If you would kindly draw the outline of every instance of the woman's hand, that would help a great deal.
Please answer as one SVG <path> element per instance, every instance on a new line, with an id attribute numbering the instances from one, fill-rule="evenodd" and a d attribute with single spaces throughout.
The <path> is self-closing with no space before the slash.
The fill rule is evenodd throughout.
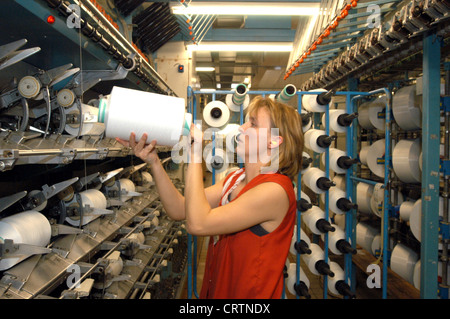
<path id="1" fill-rule="evenodd" d="M 145 162 L 151 165 L 160 160 L 159 159 L 156 149 L 157 140 L 153 140 L 150 144 L 146 144 L 147 136 L 148 136 L 145 132 L 136 144 L 136 137 L 135 133 L 131 133 L 129 141 L 128 141 L 115 137 L 118 142 L 126 147 L 131 147 L 135 155 L 140 158 Z"/>

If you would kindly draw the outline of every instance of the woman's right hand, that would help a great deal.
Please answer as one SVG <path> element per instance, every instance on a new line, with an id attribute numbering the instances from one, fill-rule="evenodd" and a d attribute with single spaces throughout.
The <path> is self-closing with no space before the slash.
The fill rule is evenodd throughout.
<path id="1" fill-rule="evenodd" d="M 134 155 L 140 158 L 145 162 L 151 165 L 160 160 L 159 159 L 156 149 L 157 140 L 153 140 L 150 144 L 145 144 L 148 136 L 145 132 L 136 144 L 136 135 L 132 132 L 128 141 L 115 137 L 118 142 L 126 147 L 129 147 L 133 149 Z"/>

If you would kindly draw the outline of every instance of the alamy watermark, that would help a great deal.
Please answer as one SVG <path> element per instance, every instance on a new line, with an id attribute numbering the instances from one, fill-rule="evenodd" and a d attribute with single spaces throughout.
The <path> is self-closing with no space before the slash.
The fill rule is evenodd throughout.
<path id="1" fill-rule="evenodd" d="M 368 28 L 372 29 L 375 28 L 379 28 L 381 24 L 380 19 L 381 21 L 381 9 L 379 5 L 374 4 L 370 4 L 369 6 L 368 4 L 366 11 L 372 13 L 368 16 L 367 20 L 367 24 Z"/>
<path id="2" fill-rule="evenodd" d="M 184 135 L 176 145 L 172 149 L 171 153 L 172 161 L 178 164 L 183 162 L 188 163 L 192 162 L 199 163 L 204 160 L 211 162 L 216 161 L 216 165 L 225 164 L 234 163 L 236 157 L 236 163 L 260 163 L 265 166 L 262 172 L 276 172 L 279 167 L 279 148 L 274 141 L 279 135 L 279 128 L 255 128 L 251 127 L 225 135 L 219 134 L 219 128 L 208 127 L 203 133 L 202 137 L 202 141 L 211 141 L 202 149 L 199 142 L 191 146 L 192 137 L 190 133 Z M 194 121 L 200 133 L 202 121 Z M 214 144 L 215 156 L 212 156 L 212 143 L 214 139 Z"/>
<path id="3" fill-rule="evenodd" d="M 377 264 L 369 264 L 366 270 L 366 271 L 369 275 L 367 278 L 366 283 L 367 287 L 371 289 L 374 288 L 381 288 L 381 270 L 379 265 Z"/>
<path id="4" fill-rule="evenodd" d="M 72 13 L 67 17 L 66 22 L 66 24 L 68 28 L 81 28 L 81 10 L 79 6 L 75 4 L 70 4 L 67 9 L 67 13 Z"/>

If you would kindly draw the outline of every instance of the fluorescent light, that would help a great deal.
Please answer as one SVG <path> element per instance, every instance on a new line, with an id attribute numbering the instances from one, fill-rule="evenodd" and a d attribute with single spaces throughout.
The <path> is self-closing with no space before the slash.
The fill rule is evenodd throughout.
<path id="1" fill-rule="evenodd" d="M 320 3 L 316 2 L 306 2 L 296 3 L 288 2 L 266 3 L 239 3 L 217 2 L 213 3 L 205 1 L 195 1 L 197 2 L 192 2 L 187 6 L 175 4 L 171 4 L 173 14 L 182 14 L 186 15 L 195 14 L 231 15 L 275 15 L 294 16 L 317 15 L 319 12 Z"/>
<path id="2" fill-rule="evenodd" d="M 219 83 L 217 83 L 216 86 L 217 89 L 220 89 L 221 88 L 221 84 Z"/>
<path id="3" fill-rule="evenodd" d="M 198 72 L 211 72 L 215 70 L 215 68 L 213 67 L 197 67 L 194 69 Z"/>
<path id="4" fill-rule="evenodd" d="M 259 42 L 249 43 L 207 43 L 203 42 L 197 45 L 187 45 L 187 50 L 192 52 L 193 51 L 208 51 L 217 52 L 221 51 L 236 52 L 291 52 L 293 48 L 292 43 L 283 42 L 275 43 L 263 43 Z"/>

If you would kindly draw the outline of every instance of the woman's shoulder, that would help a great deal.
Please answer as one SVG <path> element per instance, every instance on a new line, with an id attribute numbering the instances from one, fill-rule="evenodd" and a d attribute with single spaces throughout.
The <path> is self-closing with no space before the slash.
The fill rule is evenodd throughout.
<path id="1" fill-rule="evenodd" d="M 256 180 L 255 178 L 255 182 L 254 186 L 256 186 L 264 183 L 274 183 L 280 185 L 285 191 L 288 195 L 291 200 L 295 200 L 294 186 L 293 185 L 291 180 L 288 176 L 278 173 L 270 173 L 268 174 L 260 174 Z"/>

